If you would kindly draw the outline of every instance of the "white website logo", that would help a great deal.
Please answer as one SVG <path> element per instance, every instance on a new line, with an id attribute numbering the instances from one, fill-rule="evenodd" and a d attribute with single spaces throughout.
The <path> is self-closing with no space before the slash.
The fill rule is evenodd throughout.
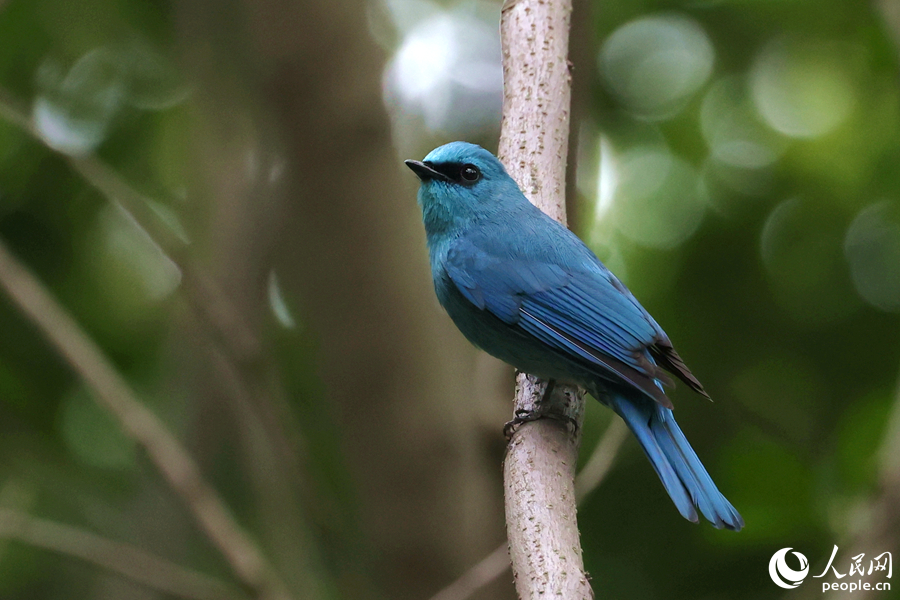
<path id="1" fill-rule="evenodd" d="M 775 584 L 785 589 L 793 589 L 800 585 L 809 572 L 809 565 L 808 561 L 804 555 L 798 552 L 791 552 L 798 558 L 800 565 L 800 571 L 794 570 L 787 565 L 786 558 L 787 553 L 793 549 L 789 547 L 780 550 L 775 553 L 770 560 L 769 565 L 769 573 L 771 578 Z"/>
<path id="2" fill-rule="evenodd" d="M 822 591 L 890 591 L 891 586 L 889 581 L 863 581 L 871 576 L 892 579 L 892 556 L 890 552 L 884 552 L 866 561 L 866 555 L 861 553 L 852 557 L 848 570 L 839 568 L 835 561 L 839 548 L 835 544 L 827 565 L 820 575 L 813 575 L 814 578 L 824 578 L 830 574 L 837 580 L 832 582 L 822 581 Z M 809 573 L 809 562 L 804 555 L 787 546 L 774 553 L 769 562 L 769 575 L 774 583 L 784 589 L 793 589 L 798 587 L 805 579 Z M 790 551 L 799 562 L 799 571 L 788 566 L 786 559 Z"/>

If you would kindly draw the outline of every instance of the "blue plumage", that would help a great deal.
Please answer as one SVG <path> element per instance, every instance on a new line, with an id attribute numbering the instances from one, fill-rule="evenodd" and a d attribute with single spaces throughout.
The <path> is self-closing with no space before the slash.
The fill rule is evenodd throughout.
<path id="1" fill-rule="evenodd" d="M 423 162 L 405 161 L 421 180 L 418 198 L 426 230 L 435 289 L 440 302 L 462 333 L 475 345 L 522 370 L 546 378 L 579 384 L 621 416 L 635 435 L 681 515 L 696 523 L 697 510 L 716 527 L 740 530 L 743 519 L 717 489 L 675 421 L 663 385 L 673 384 L 669 372 L 706 397 L 706 393 L 672 346 L 666 334 L 626 288 L 574 234 L 529 203 L 497 158 L 479 146 L 455 141 L 432 151 Z"/>

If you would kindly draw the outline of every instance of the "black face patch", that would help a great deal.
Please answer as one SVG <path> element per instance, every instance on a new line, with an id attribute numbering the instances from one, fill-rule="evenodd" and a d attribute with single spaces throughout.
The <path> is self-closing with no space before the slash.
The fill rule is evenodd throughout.
<path id="1" fill-rule="evenodd" d="M 436 163 L 426 161 L 424 164 L 448 178 L 451 182 L 463 185 L 471 185 L 478 181 L 482 178 L 481 170 L 473 164 L 469 163 L 450 162 Z"/>

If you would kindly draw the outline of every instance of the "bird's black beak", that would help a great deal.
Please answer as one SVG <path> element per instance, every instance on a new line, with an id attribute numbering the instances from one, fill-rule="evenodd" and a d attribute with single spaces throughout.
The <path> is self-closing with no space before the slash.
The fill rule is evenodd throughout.
<path id="1" fill-rule="evenodd" d="M 404 162 L 417 176 L 423 183 L 430 180 L 449 181 L 449 178 L 445 175 L 436 170 L 430 165 L 424 162 L 412 160 L 405 160 Z"/>

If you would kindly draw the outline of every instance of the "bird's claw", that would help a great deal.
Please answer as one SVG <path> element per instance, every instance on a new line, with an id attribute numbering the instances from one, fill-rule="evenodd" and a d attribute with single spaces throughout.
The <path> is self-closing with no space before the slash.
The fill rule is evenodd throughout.
<path id="1" fill-rule="evenodd" d="M 578 429 L 578 424 L 576 419 L 570 416 L 547 411 L 532 411 L 521 409 L 515 411 L 515 417 L 504 425 L 503 432 L 508 442 L 516 432 L 520 426 L 528 422 L 536 421 L 545 418 L 551 419 L 562 423 L 573 428 L 573 433 L 577 435 Z"/>
<path id="2" fill-rule="evenodd" d="M 519 409 L 515 411 L 515 415 L 513 419 L 509 421 L 504 425 L 503 432 L 507 440 L 510 440 L 521 424 L 540 419 L 542 415 L 537 411 L 531 411 Z"/>

